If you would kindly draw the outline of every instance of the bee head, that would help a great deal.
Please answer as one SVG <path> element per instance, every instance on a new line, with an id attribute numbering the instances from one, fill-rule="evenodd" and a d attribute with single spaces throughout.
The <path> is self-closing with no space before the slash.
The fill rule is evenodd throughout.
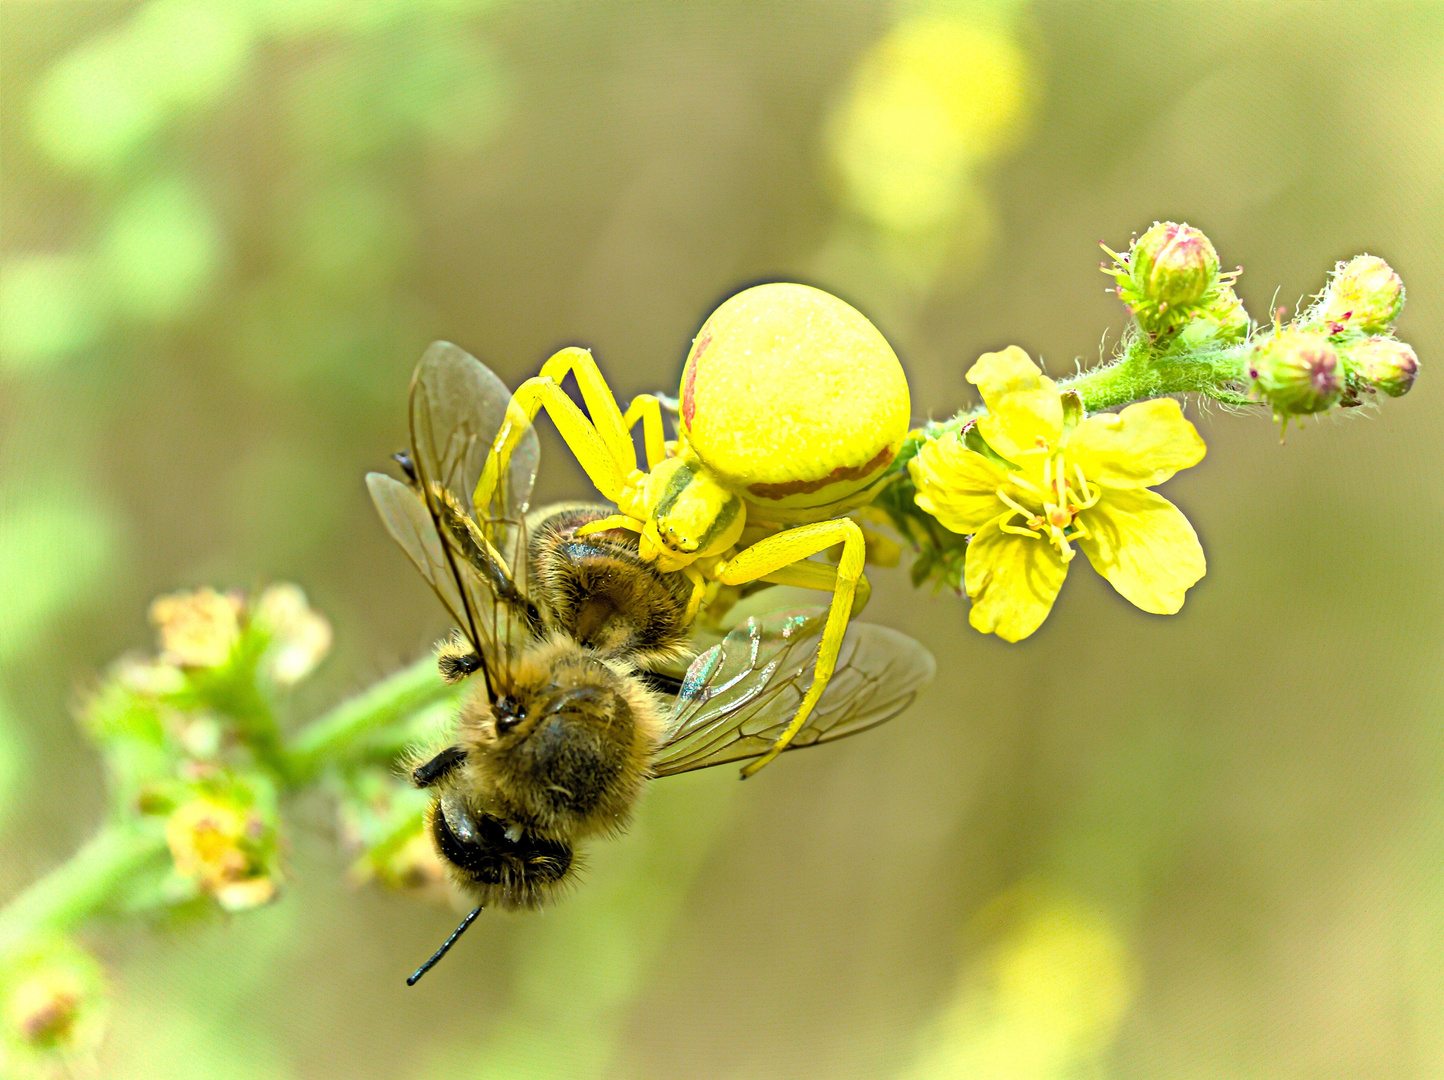
<path id="1" fill-rule="evenodd" d="M 533 908 L 539 906 L 573 866 L 573 853 L 570 843 L 538 836 L 475 808 L 452 792 L 438 798 L 428 814 L 427 827 L 436 850 L 460 883 L 486 904 L 514 908 Z"/>

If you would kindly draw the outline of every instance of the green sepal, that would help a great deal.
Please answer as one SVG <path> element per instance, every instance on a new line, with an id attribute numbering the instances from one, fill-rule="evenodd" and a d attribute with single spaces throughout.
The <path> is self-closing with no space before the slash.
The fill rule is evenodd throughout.
<path id="1" fill-rule="evenodd" d="M 1066 433 L 1078 425 L 1086 414 L 1080 394 L 1073 390 L 1065 390 L 1060 395 L 1063 413 L 1063 429 Z"/>

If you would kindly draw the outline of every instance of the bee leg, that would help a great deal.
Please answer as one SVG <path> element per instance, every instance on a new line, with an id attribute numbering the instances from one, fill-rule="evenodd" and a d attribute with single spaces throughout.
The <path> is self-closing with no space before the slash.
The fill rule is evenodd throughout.
<path id="1" fill-rule="evenodd" d="M 449 644 L 440 650 L 437 657 L 438 669 L 444 682 L 451 685 L 459 682 L 484 666 L 482 659 L 469 645 L 460 645 Z"/>
<path id="2" fill-rule="evenodd" d="M 392 459 L 396 461 L 413 487 L 417 485 L 418 481 L 416 469 L 409 452 L 404 450 L 391 455 Z"/>
<path id="3" fill-rule="evenodd" d="M 635 672 L 636 676 L 651 690 L 666 697 L 673 698 L 680 692 L 684 684 L 682 680 L 662 672 L 642 671 Z"/>
<path id="4" fill-rule="evenodd" d="M 412 779 L 416 787 L 421 788 L 430 787 L 447 776 L 465 761 L 466 753 L 460 746 L 452 746 L 443 750 L 431 759 L 413 770 Z"/>
<path id="5" fill-rule="evenodd" d="M 742 769 L 743 778 L 752 776 L 785 749 L 805 724 L 831 678 L 851 614 L 858 582 L 861 578 L 867 548 L 862 533 L 856 522 L 847 517 L 792 528 L 765 538 L 718 565 L 712 574 L 724 584 L 739 585 L 765 578 L 841 542 L 843 550 L 835 572 L 834 591 L 824 632 L 819 645 L 813 680 L 792 721 L 768 751 Z"/>

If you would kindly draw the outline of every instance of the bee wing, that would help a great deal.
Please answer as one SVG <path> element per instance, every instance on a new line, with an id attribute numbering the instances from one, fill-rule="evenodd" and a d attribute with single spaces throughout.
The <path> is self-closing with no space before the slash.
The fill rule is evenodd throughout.
<path id="1" fill-rule="evenodd" d="M 669 721 L 668 735 L 654 762 L 654 774 L 663 776 L 754 757 L 766 752 L 789 724 L 809 687 L 828 611 L 810 608 L 775 612 L 747 619 L 691 664 Z M 873 624 L 853 623 L 847 630 L 830 683 L 788 749 L 815 745 L 850 735 L 881 723 L 905 709 L 936 672 L 933 657 L 922 645 L 899 633 Z"/>
<path id="2" fill-rule="evenodd" d="M 526 513 L 538 465 L 539 449 L 536 434 L 524 420 L 513 418 L 526 427 L 512 454 L 507 471 L 498 484 L 491 507 L 474 508 L 473 494 L 496 436 L 506 419 L 512 394 L 505 384 L 478 360 L 448 342 L 434 342 L 423 355 L 413 375 L 410 406 L 411 454 L 423 486 L 437 485 L 449 492 L 462 512 L 497 522 L 520 522 Z"/>
<path id="3" fill-rule="evenodd" d="M 454 345 L 438 341 L 427 349 L 413 375 L 410 400 L 411 463 L 416 475 L 413 489 L 377 474 L 367 478 L 372 497 L 390 533 L 416 565 L 488 666 L 500 661 L 499 649 L 527 631 L 517 625 L 531 614 L 526 599 L 525 516 L 537 467 L 538 447 L 535 433 L 523 418 L 511 420 L 525 426 L 488 506 L 475 508 L 472 496 L 498 431 L 507 420 L 511 391 L 484 365 Z"/>
<path id="4" fill-rule="evenodd" d="M 414 490 L 386 474 L 374 472 L 367 474 L 366 482 L 374 504 L 387 530 L 430 585 L 458 626 L 468 627 L 468 610 L 460 586 L 430 512 Z"/>

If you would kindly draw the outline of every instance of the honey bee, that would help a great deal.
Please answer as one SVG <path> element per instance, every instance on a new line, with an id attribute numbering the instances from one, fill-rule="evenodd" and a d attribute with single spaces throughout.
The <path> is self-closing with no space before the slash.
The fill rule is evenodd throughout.
<path id="1" fill-rule="evenodd" d="M 575 877 L 577 841 L 622 831 L 647 779 L 765 755 L 788 725 L 812 682 L 828 612 L 822 608 L 795 609 L 747 619 L 673 680 L 657 668 L 686 654 L 690 581 L 640 559 L 635 535 L 620 529 L 575 536 L 577 528 L 610 514 L 609 507 L 566 505 L 527 513 L 538 457 L 536 435 L 508 404 L 512 395 L 490 371 L 457 347 L 438 342 L 422 358 L 411 381 L 409 454 L 400 458 L 408 483 L 374 472 L 366 480 L 386 528 L 430 584 L 462 632 L 439 653 L 442 676 L 453 681 L 480 673 L 481 684 L 459 709 L 456 742 L 413 768 L 412 782 L 435 793 L 425 824 L 441 860 L 478 905 L 432 957 L 407 980 L 411 985 L 436 964 L 484 907 L 539 908 Z M 858 623 L 849 628 L 826 691 L 790 749 L 831 741 L 881 723 L 906 708 L 935 671 L 932 657 L 921 645 L 889 629 Z M 524 424 L 503 477 L 480 508 L 471 503 L 492 442 L 505 424 Z"/>

